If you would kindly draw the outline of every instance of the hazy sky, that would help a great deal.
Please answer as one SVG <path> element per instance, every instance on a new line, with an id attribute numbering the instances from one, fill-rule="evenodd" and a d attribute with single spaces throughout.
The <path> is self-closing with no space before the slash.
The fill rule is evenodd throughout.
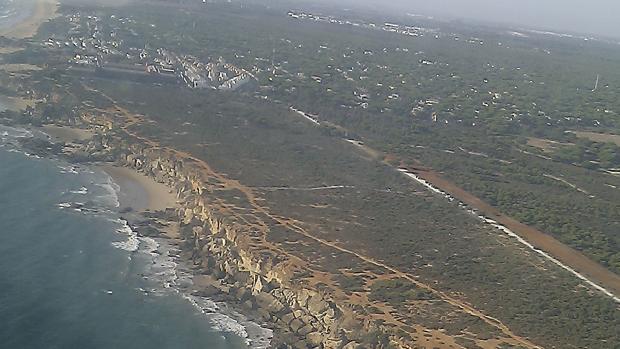
<path id="1" fill-rule="evenodd" d="M 526 26 L 585 33 L 592 33 L 620 38 L 620 0 L 357 0 L 358 3 L 364 2 L 371 3 L 381 8 L 396 7 L 408 11 L 434 15 L 447 15 L 453 17 L 514 24 Z"/>
<path id="2" fill-rule="evenodd" d="M 340 3 L 344 6 L 351 6 L 359 4 L 370 4 L 379 10 L 391 8 L 404 12 L 408 12 L 464 19 L 472 19 L 490 22 L 498 22 L 522 26 L 581 33 L 589 33 L 620 38 L 620 0 L 287 0 L 291 2 L 320 2 L 332 4 Z M 133 0 L 63 0 L 63 2 L 84 2 L 88 3 L 99 2 L 118 4 L 126 3 Z"/>

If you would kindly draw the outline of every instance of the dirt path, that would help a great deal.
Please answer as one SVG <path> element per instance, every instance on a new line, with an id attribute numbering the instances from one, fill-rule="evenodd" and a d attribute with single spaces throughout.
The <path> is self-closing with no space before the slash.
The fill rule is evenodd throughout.
<path id="1" fill-rule="evenodd" d="M 169 148 L 161 148 L 167 150 L 179 158 L 193 161 L 197 165 L 203 168 L 210 176 L 214 176 L 223 183 L 243 193 L 246 197 L 249 203 L 254 207 L 256 211 L 262 213 L 293 231 L 323 245 L 353 256 L 373 265 L 377 266 L 389 271 L 398 276 L 408 280 L 418 287 L 433 293 L 437 297 L 450 304 L 496 328 L 509 338 L 513 339 L 517 343 L 531 349 L 537 349 L 541 347 L 520 336 L 513 333 L 510 328 L 494 317 L 487 315 L 468 304 L 417 280 L 415 276 L 401 271 L 396 268 L 384 263 L 380 262 L 362 254 L 348 249 L 337 244 L 320 238 L 305 230 L 292 220 L 287 219 L 274 215 L 266 208 L 259 204 L 254 192 L 249 188 L 243 185 L 238 181 L 227 178 L 222 175 L 217 173 L 205 162 L 195 157 L 188 153 Z M 150 143 L 156 143 L 142 137 L 136 136 Z"/>
<path id="2" fill-rule="evenodd" d="M 549 235 L 537 229 L 524 224 L 502 213 L 496 208 L 490 205 L 434 172 L 429 170 L 414 169 L 410 171 L 471 207 L 479 211 L 485 216 L 496 221 L 523 238 L 535 247 L 546 252 L 567 266 L 607 289 L 617 297 L 620 293 L 620 277 L 616 274 L 574 249 L 568 246 Z"/>
<path id="3" fill-rule="evenodd" d="M 480 319 L 486 323 L 498 329 L 507 336 L 513 339 L 520 344 L 528 348 L 541 348 L 528 340 L 515 334 L 504 324 L 499 320 L 483 313 L 472 306 L 451 296 L 444 292 L 437 290 L 426 284 L 419 281 L 412 275 L 399 270 L 396 268 L 368 257 L 359 253 L 320 238 L 313 235 L 297 225 L 286 222 L 278 222 L 284 224 L 292 230 L 323 245 L 328 246 L 339 251 L 356 257 L 370 264 L 380 267 L 389 271 L 395 275 L 408 280 L 418 287 L 433 293 L 436 296 L 448 303 L 459 308 L 463 311 Z"/>
<path id="4" fill-rule="evenodd" d="M 551 236 L 537 229 L 522 223 L 502 213 L 496 208 L 490 205 L 433 171 L 416 162 L 418 166 L 407 170 L 435 187 L 477 210 L 483 215 L 497 222 L 510 230 L 538 249 L 545 252 L 563 264 L 597 285 L 612 293 L 615 300 L 620 299 L 620 276 L 609 270 L 578 251 L 568 246 Z M 373 150 L 369 151 L 369 147 L 360 142 L 345 140 L 359 148 L 364 154 L 372 154 L 375 159 L 380 152 Z M 386 165 L 394 167 L 389 162 L 383 161 Z M 385 159 L 387 155 L 380 155 Z"/>
<path id="5" fill-rule="evenodd" d="M 275 215 L 267 208 L 260 204 L 260 200 L 252 189 L 233 179 L 227 177 L 213 170 L 209 164 L 187 152 L 161 146 L 158 142 L 133 132 L 128 128 L 142 122 L 141 117 L 132 114 L 124 108 L 118 107 L 115 103 L 115 108 L 110 112 L 118 114 L 114 121 L 129 136 L 137 139 L 145 144 L 172 154 L 178 159 L 184 159 L 186 163 L 190 163 L 198 170 L 215 179 L 227 189 L 237 190 L 243 194 L 256 213 L 260 213 L 270 218 L 294 232 L 325 246 L 358 258 L 363 261 L 384 269 L 411 282 L 417 286 L 432 293 L 438 298 L 468 314 L 474 316 L 503 333 L 508 338 L 516 344 L 523 346 L 529 349 L 540 349 L 541 347 L 524 338 L 512 332 L 509 327 L 499 320 L 475 308 L 471 305 L 448 294 L 419 281 L 414 275 L 404 272 L 394 267 L 352 250 L 316 236 L 299 225 L 296 221 Z M 263 248 L 274 250 L 287 255 L 300 264 L 308 264 L 297 257 L 267 241 L 266 226 L 261 226 L 260 230 L 264 232 L 262 239 Z M 103 95 L 111 101 L 113 99 Z"/>

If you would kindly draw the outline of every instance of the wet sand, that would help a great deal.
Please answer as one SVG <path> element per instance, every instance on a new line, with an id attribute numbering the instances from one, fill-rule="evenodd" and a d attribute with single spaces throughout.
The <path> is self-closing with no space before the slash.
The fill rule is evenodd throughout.
<path id="1" fill-rule="evenodd" d="M 97 167 L 108 174 L 120 188 L 119 199 L 121 209 L 132 208 L 130 209 L 135 212 L 166 210 L 166 208 L 176 208 L 178 205 L 175 196 L 166 185 L 157 182 L 152 178 L 133 169 L 109 164 L 102 164 Z M 67 126 L 45 125 L 39 129 L 47 134 L 55 140 L 68 143 L 87 140 L 93 137 L 94 133 L 92 130 L 82 129 Z"/>
<path id="2" fill-rule="evenodd" d="M 166 185 L 157 182 L 153 179 L 132 169 L 113 165 L 102 165 L 98 167 L 109 174 L 120 188 L 120 192 L 119 199 L 121 208 L 130 208 L 135 212 L 164 210 L 167 208 L 176 208 L 178 205 L 175 196 Z"/>

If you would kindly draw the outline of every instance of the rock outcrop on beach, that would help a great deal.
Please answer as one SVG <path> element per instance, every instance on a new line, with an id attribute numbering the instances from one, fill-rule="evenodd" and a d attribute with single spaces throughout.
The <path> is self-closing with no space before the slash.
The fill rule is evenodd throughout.
<path id="1" fill-rule="evenodd" d="M 272 346 L 279 348 L 316 348 L 345 349 L 362 348 L 359 343 L 363 335 L 376 330 L 372 325 L 360 323 L 354 320 L 351 310 L 340 306 L 331 300 L 330 296 L 315 289 L 295 285 L 289 258 L 254 248 L 251 240 L 252 232 L 236 218 L 220 213 L 216 202 L 210 200 L 208 184 L 203 181 L 193 162 L 188 163 L 164 151 L 117 138 L 113 133 L 102 136 L 97 136 L 90 140 L 79 153 L 83 158 L 84 152 L 94 161 L 115 159 L 117 164 L 135 169 L 174 189 L 181 204 L 175 215 L 181 223 L 181 233 L 186 256 L 194 266 L 197 274 L 208 274 L 211 281 L 199 291 L 200 295 L 215 296 L 237 304 L 243 309 L 256 315 L 275 330 L 275 337 Z M 377 348 L 384 347 L 380 343 Z"/>

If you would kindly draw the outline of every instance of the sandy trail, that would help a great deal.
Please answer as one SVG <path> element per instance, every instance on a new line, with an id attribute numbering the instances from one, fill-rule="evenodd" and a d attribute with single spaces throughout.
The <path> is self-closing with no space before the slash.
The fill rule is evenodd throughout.
<path id="1" fill-rule="evenodd" d="M 204 161 L 195 157 L 190 153 L 167 147 L 163 147 L 157 142 L 129 130 L 129 127 L 141 122 L 141 118 L 117 106 L 115 112 L 123 114 L 125 122 L 120 126 L 128 135 L 150 146 L 164 151 L 179 159 L 184 159 L 186 163 L 191 163 L 193 167 L 204 173 L 208 176 L 216 179 L 227 189 L 233 189 L 243 193 L 250 205 L 258 212 L 270 218 L 294 232 L 325 246 L 339 251 L 386 270 L 413 283 L 418 287 L 431 292 L 440 299 L 458 308 L 464 312 L 480 319 L 501 332 L 516 343 L 530 349 L 540 349 L 541 347 L 524 338 L 513 333 L 510 328 L 494 317 L 485 314 L 466 302 L 462 301 L 417 280 L 415 276 L 402 271 L 394 267 L 362 254 L 316 236 L 299 226 L 296 221 L 284 218 L 273 214 L 265 207 L 260 204 L 261 200 L 256 196 L 253 190 L 245 186 L 238 181 L 227 177 L 215 171 Z M 263 245 L 269 249 L 281 252 L 302 264 L 306 264 L 306 262 L 268 242 L 264 233 L 263 240 Z M 269 229 L 264 225 L 261 230 Z"/>
<path id="2" fill-rule="evenodd" d="M 497 209 L 443 177 L 434 171 L 419 164 L 419 166 L 405 169 L 405 171 L 415 175 L 430 185 L 429 189 L 439 194 L 445 192 L 468 206 L 477 210 L 484 216 L 495 221 L 505 227 L 536 248 L 546 253 L 565 266 L 573 270 L 575 275 L 585 277 L 589 283 L 593 284 L 600 290 L 601 288 L 609 292 L 614 300 L 618 300 L 620 296 L 620 276 L 609 270 L 578 251 L 564 244 L 550 235 L 530 226 L 524 224 L 502 213 Z M 359 142 L 346 141 L 355 145 L 363 151 L 368 153 L 368 146 L 362 146 Z M 393 166 L 385 162 L 389 166 Z"/>
<path id="3" fill-rule="evenodd" d="M 595 283 L 600 285 L 614 294 L 617 299 L 620 294 L 620 276 L 614 273 L 597 263 L 587 257 L 580 252 L 564 244 L 553 237 L 539 230 L 524 224 L 508 216 L 503 214 L 498 210 L 470 193 L 464 190 L 432 171 L 425 171 L 419 170 L 412 172 L 471 207 L 479 211 L 485 216 L 499 223 L 517 234 L 535 247 L 546 252 L 562 263 L 571 268 Z"/>

